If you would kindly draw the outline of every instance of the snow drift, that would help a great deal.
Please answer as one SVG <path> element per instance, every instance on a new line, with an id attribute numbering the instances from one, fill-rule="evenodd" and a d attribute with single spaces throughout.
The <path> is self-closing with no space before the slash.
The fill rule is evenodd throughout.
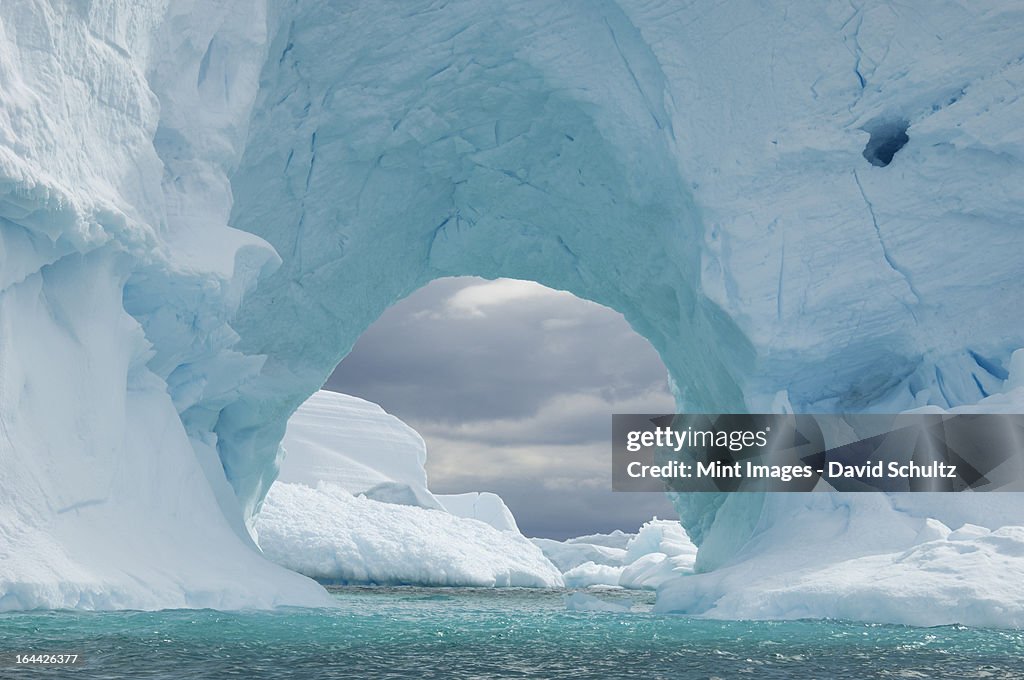
<path id="1" fill-rule="evenodd" d="M 1017 3 L 796 3 L 788 7 L 601 0 L 584 4 L 455 2 L 383 15 L 374 4 L 131 1 L 62 5 L 9 0 L 0 9 L 0 486 L 0 607 L 231 606 L 320 601 L 317 586 L 263 560 L 250 537 L 252 520 L 275 478 L 286 421 L 387 306 L 435 277 L 457 275 L 530 279 L 615 308 L 660 352 L 683 410 L 894 411 L 923 406 L 957 407 L 1006 391 L 1011 351 L 1022 346 L 1022 103 L 1024 9 Z M 791 518 L 810 511 L 825 525 L 862 511 L 883 527 L 903 515 L 987 526 L 1022 513 L 1018 497 L 833 498 L 691 495 L 674 499 L 697 553 L 700 584 L 803 532 Z M 725 579 L 702 600 L 678 599 L 685 610 L 707 610 L 741 583 Z M 993 607 L 977 621 L 1006 622 Z"/>

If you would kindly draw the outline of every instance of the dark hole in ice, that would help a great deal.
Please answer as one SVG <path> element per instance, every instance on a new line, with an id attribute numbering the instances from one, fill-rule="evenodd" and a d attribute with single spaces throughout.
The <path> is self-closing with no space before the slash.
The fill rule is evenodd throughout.
<path id="1" fill-rule="evenodd" d="M 890 120 L 873 123 L 863 129 L 871 135 L 862 155 L 874 166 L 884 167 L 890 164 L 894 156 L 909 140 L 907 133 L 909 122 L 905 120 Z"/>

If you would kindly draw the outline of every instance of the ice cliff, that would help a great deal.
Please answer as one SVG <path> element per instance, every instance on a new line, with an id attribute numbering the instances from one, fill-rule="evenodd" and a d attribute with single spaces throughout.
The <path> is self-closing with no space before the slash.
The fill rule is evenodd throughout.
<path id="1" fill-rule="evenodd" d="M 461 275 L 530 279 L 615 308 L 659 351 L 677 389 L 679 407 L 694 410 L 888 410 L 969 405 L 1008 389 L 1010 352 L 1022 346 L 1022 253 L 1024 9 L 1016 2 L 696 3 L 632 0 L 567 3 L 414 2 L 384 14 L 374 3 L 146 2 L 43 3 L 6 0 L 0 8 L 0 489 L 0 607 L 252 606 L 322 601 L 315 584 L 267 563 L 250 538 L 253 518 L 274 479 L 288 415 L 315 390 L 381 310 L 435 277 Z M 862 511 L 881 523 L 906 516 L 999 528 L 1024 507 L 1015 496 L 926 498 L 803 497 L 694 495 L 675 499 L 705 575 L 751 560 L 772 541 L 799 532 L 794 519 L 810 511 L 825 524 Z M 680 610 L 708 610 L 710 600 L 678 597 Z M 739 586 L 723 580 L 711 600 Z"/>

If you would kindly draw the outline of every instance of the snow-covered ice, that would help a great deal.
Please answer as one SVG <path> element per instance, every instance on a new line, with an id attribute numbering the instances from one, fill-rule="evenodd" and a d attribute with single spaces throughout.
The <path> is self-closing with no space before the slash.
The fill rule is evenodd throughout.
<path id="1" fill-rule="evenodd" d="M 301 484 L 275 483 L 257 519 L 261 545 L 269 558 L 282 565 L 316 579 L 337 583 L 410 584 L 432 586 L 498 586 L 553 587 L 562 586 L 562 576 L 534 545 L 517 532 L 499 530 L 483 522 L 459 517 L 443 511 L 379 502 L 353 495 L 339 487 L 325 483 L 313 488 Z"/>

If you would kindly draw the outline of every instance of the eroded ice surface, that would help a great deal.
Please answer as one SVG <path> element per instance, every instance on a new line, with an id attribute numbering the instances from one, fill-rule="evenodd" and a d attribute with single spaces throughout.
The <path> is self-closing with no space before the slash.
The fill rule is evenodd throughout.
<path id="1" fill-rule="evenodd" d="M 263 560 L 249 537 L 252 520 L 275 478 L 288 416 L 318 387 L 360 334 L 388 305 L 439 275 L 505 276 L 536 281 L 615 308 L 659 351 L 677 389 L 679 407 L 692 410 L 898 410 L 975 404 L 1009 389 L 1010 353 L 1023 346 L 1022 107 L 1024 8 L 1017 2 L 835 2 L 750 5 L 653 1 L 415 3 L 401 14 L 324 2 L 110 2 L 68 6 L 8 0 L 0 8 L 0 480 L 0 606 L 227 606 L 318 601 L 316 586 Z M 807 514 L 821 556 L 843 561 L 910 549 L 928 517 L 954 530 L 967 521 L 991 529 L 1021 520 L 1018 497 L 828 497 L 695 494 L 674 499 L 688 534 L 700 548 L 689 590 L 662 605 L 706 612 L 760 577 L 796 568 L 779 550 L 807 534 L 793 519 Z M 1009 598 L 1006 608 L 973 608 L 977 621 L 1006 622 L 1017 601 L 996 586 L 1006 565 L 994 558 L 973 563 L 966 598 Z M 851 568 L 847 587 L 880 589 Z M 765 603 L 762 615 L 786 615 Z M 954 578 L 933 585 L 953 592 Z"/>

